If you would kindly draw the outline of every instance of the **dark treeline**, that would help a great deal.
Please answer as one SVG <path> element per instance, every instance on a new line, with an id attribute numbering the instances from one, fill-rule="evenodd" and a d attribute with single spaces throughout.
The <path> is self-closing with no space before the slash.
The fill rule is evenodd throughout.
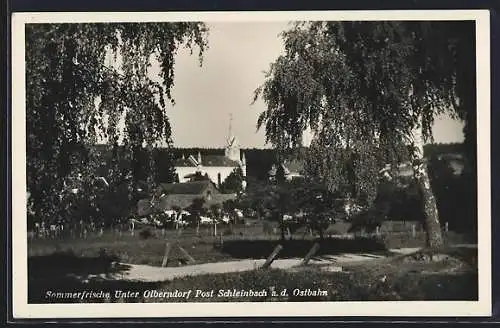
<path id="1" fill-rule="evenodd" d="M 190 155 L 197 156 L 198 152 L 203 156 L 216 155 L 224 155 L 225 152 L 223 148 L 202 148 L 192 147 L 190 148 L 171 148 L 171 151 L 175 159 L 180 158 L 183 156 L 186 158 L 190 156 Z"/>

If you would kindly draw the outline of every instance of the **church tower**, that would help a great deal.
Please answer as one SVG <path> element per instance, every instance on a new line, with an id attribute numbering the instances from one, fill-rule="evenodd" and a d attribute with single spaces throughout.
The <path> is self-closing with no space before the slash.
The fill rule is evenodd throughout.
<path id="1" fill-rule="evenodd" d="M 240 162 L 240 146 L 236 137 L 232 135 L 232 114 L 230 114 L 229 129 L 227 144 L 225 150 L 225 156 L 230 159 L 234 161 Z"/>

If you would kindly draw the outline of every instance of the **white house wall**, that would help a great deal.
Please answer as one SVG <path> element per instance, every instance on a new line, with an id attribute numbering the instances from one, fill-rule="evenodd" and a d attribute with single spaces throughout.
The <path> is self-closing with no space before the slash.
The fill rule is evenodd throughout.
<path id="1" fill-rule="evenodd" d="M 185 177 L 185 176 L 196 172 L 196 168 L 194 167 L 175 167 L 175 170 L 179 177 L 179 182 L 182 183 L 190 181 L 188 180 L 190 179 Z"/>
<path id="2" fill-rule="evenodd" d="M 202 167 L 203 174 L 207 173 L 210 179 L 216 184 L 218 183 L 218 175 L 220 172 L 221 178 L 221 183 L 225 181 L 227 177 L 231 174 L 236 167 Z"/>

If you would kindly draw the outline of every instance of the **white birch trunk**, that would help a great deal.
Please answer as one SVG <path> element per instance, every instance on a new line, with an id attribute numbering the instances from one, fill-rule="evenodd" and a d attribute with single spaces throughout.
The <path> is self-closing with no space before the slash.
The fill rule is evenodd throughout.
<path id="1" fill-rule="evenodd" d="M 413 139 L 415 150 L 412 166 L 415 178 L 419 185 L 422 197 L 423 206 L 427 236 L 427 246 L 432 247 L 440 247 L 443 243 L 443 239 L 441 231 L 437 206 L 435 197 L 431 187 L 427 167 L 424 156 L 424 142 L 423 128 L 420 121 L 418 125 L 413 132 Z"/>

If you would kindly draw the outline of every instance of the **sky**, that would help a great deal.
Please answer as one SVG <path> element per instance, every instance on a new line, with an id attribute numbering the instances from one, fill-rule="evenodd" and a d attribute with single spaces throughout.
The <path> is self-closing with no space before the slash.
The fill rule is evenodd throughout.
<path id="1" fill-rule="evenodd" d="M 224 146 L 229 133 L 230 114 L 232 114 L 232 134 L 237 137 L 241 146 L 245 148 L 259 148 L 266 147 L 264 130 L 256 131 L 257 116 L 266 108 L 264 102 L 260 99 L 252 105 L 254 90 L 263 83 L 266 71 L 271 63 L 283 52 L 283 43 L 278 34 L 287 28 L 287 22 L 226 22 L 222 23 L 208 23 L 209 31 L 208 39 L 209 49 L 205 52 L 202 65 L 200 68 L 197 51 L 191 56 L 188 50 L 181 49 L 176 56 L 174 85 L 172 92 L 176 104 L 166 109 L 171 124 L 174 147 L 197 147 L 218 148 Z M 433 131 L 436 143 L 463 142 L 462 123 L 445 116 L 437 117 Z"/>

